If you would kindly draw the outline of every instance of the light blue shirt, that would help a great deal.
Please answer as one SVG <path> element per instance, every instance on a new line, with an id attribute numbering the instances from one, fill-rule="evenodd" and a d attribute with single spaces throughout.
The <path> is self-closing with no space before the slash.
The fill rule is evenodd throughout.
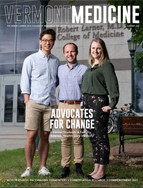
<path id="1" fill-rule="evenodd" d="M 47 57 L 40 49 L 38 52 L 31 55 L 27 57 L 24 61 L 22 70 L 21 83 L 20 83 L 22 94 L 29 94 L 31 99 L 37 103 L 47 105 L 51 104 L 49 105 L 53 106 L 56 105 L 56 99 L 55 95 L 56 87 L 58 84 L 58 75 L 57 77 L 58 72 L 58 68 L 60 64 L 60 63 L 59 59 L 52 54 L 51 54 Z"/>
<path id="2" fill-rule="evenodd" d="M 59 84 L 60 89 L 59 92 L 59 97 L 58 97 L 60 101 L 66 100 L 75 101 L 80 101 L 82 96 L 80 88 L 81 88 L 82 80 L 83 80 L 83 76 L 86 70 L 87 70 L 87 66 L 83 65 L 82 65 L 77 62 L 78 63 L 76 63 L 72 65 L 72 69 L 69 68 L 67 64 L 59 66 L 58 70 Z"/>

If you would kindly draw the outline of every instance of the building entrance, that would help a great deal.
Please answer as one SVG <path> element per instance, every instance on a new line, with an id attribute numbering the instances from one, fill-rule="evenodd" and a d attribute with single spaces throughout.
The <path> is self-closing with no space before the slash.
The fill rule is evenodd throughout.
<path id="1" fill-rule="evenodd" d="M 1 119 L 1 125 L 9 125 L 13 126 L 18 125 L 20 126 L 21 124 L 23 127 L 25 120 L 25 107 L 24 98 L 22 94 L 21 95 L 20 84 L 20 80 L 21 76 L 19 75 L 8 76 L 4 75 L 6 76 L 1 76 L 0 80 L 1 80 L 1 101 L 1 115 L 0 113 Z"/>

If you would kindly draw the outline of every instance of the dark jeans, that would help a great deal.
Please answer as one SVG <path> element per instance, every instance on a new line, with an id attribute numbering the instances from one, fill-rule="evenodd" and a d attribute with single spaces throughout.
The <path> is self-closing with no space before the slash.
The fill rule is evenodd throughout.
<path id="1" fill-rule="evenodd" d="M 109 164 L 109 158 L 110 148 L 108 135 L 107 131 L 107 127 L 108 123 L 109 113 L 103 112 L 102 109 L 103 106 L 108 106 L 109 104 L 108 96 L 104 95 L 90 95 L 86 94 L 83 98 L 83 104 L 82 108 L 87 109 L 93 109 L 93 118 L 91 119 L 94 119 L 94 128 L 90 129 L 92 128 L 87 129 L 87 132 L 89 136 L 89 138 L 92 144 L 93 154 L 94 162 L 97 163 L 102 164 L 104 165 Z"/>

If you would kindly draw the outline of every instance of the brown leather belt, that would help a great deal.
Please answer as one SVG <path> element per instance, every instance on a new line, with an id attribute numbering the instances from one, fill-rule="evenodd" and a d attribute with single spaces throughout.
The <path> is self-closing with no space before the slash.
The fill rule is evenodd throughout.
<path id="1" fill-rule="evenodd" d="M 59 101 L 63 103 L 74 104 L 80 104 L 82 102 L 78 101 Z"/>

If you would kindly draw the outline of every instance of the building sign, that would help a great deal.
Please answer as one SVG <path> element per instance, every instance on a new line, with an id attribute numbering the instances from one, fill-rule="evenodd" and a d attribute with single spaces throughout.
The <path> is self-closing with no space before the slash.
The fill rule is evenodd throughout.
<path id="1" fill-rule="evenodd" d="M 68 26 L 58 26 L 57 29 L 57 40 L 61 41 L 68 40 L 76 41 L 80 39 L 91 39 L 100 37 L 101 38 L 119 37 L 124 37 L 123 23 L 117 24 L 111 24 L 107 23 L 109 24 L 92 25 L 94 26 L 89 25 L 85 25 L 72 27 Z"/>

